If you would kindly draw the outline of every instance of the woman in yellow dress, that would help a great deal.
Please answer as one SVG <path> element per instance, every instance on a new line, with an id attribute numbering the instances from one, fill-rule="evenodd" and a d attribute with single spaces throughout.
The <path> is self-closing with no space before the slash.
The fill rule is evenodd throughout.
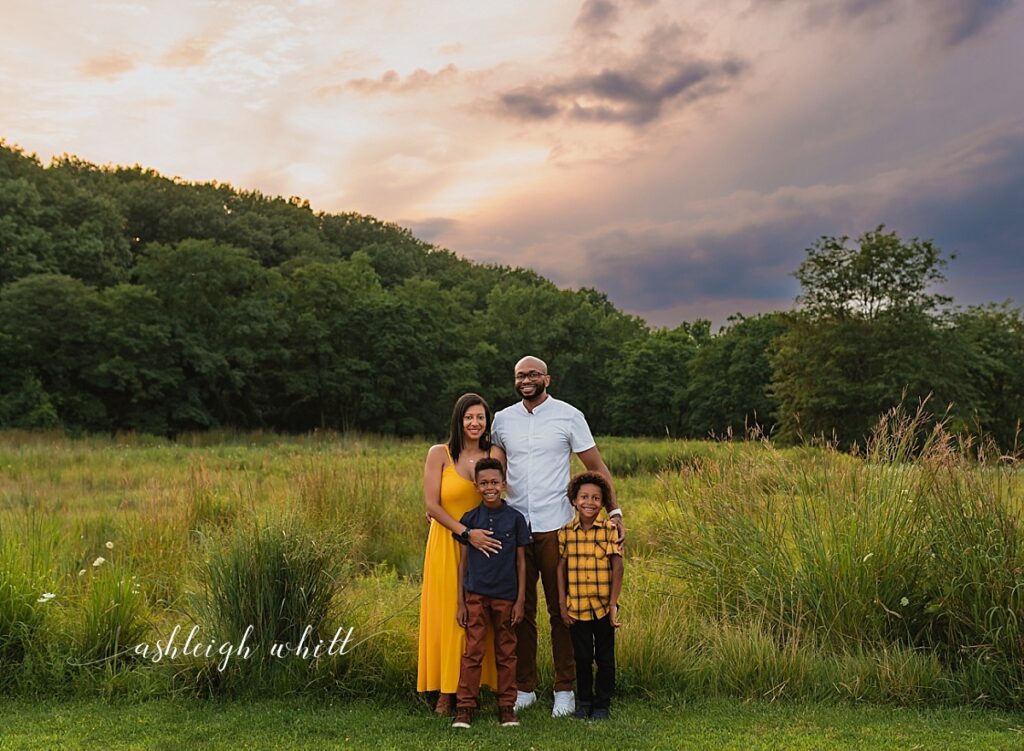
<path id="1" fill-rule="evenodd" d="M 493 456 L 504 462 L 505 458 L 500 448 L 490 446 L 491 409 L 478 394 L 468 393 L 458 399 L 453 410 L 448 443 L 433 445 L 428 452 L 424 469 L 424 495 L 427 514 L 431 520 L 424 561 L 419 631 L 418 692 L 440 691 L 435 712 L 446 713 L 452 711 L 459 678 L 461 657 L 464 649 L 465 633 L 456 621 L 457 577 L 460 543 L 452 536 L 461 534 L 467 529 L 459 520 L 462 515 L 479 504 L 481 499 L 473 481 L 475 464 L 484 457 Z M 498 552 L 501 543 L 490 538 L 491 531 L 475 529 L 468 531 L 469 543 L 483 552 Z M 489 648 L 484 660 L 481 683 L 493 687 L 497 685 L 492 639 L 488 639 Z"/>

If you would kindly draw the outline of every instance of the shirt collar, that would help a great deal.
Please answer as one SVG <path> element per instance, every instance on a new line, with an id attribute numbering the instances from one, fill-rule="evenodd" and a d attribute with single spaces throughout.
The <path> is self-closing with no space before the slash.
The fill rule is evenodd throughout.
<path id="1" fill-rule="evenodd" d="M 582 529 L 578 513 L 574 513 L 573 518 L 569 524 L 570 528 L 574 529 Z M 594 520 L 592 528 L 605 528 L 609 526 L 610 522 L 603 520 L 599 517 Z"/>
<path id="2" fill-rule="evenodd" d="M 532 413 L 526 407 L 522 399 L 517 402 L 523 414 L 536 414 L 547 409 L 549 404 L 553 402 L 554 397 L 548 391 L 547 398 L 533 409 Z"/>

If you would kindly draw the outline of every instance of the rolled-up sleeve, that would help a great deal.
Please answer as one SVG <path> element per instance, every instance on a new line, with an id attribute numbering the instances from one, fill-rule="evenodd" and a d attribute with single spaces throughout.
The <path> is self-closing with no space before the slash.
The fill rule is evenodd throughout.
<path id="1" fill-rule="evenodd" d="M 574 411 L 570 421 L 569 430 L 570 446 L 573 453 L 580 453 L 594 447 L 596 443 L 583 413 L 577 409 Z"/>

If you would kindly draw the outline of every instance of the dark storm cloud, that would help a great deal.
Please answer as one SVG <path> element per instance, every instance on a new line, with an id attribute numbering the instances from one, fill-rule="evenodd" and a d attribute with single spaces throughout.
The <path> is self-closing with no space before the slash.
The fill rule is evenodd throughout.
<path id="1" fill-rule="evenodd" d="M 662 115 L 667 105 L 691 102 L 723 92 L 738 79 L 747 68 L 744 62 L 736 58 L 713 61 L 688 58 L 664 59 L 659 53 L 654 58 L 639 59 L 622 68 L 608 68 L 592 74 L 583 74 L 545 85 L 521 87 L 508 92 L 500 98 L 501 111 L 516 118 L 526 120 L 547 120 L 559 115 L 580 121 L 618 123 L 640 126 L 650 123 Z"/>
<path id="2" fill-rule="evenodd" d="M 688 231 L 685 226 L 658 227 L 642 231 L 610 231 L 584 241 L 582 267 L 589 270 L 589 278 L 579 281 L 605 290 L 616 303 L 628 310 L 664 310 L 695 299 L 729 299 L 756 302 L 793 298 L 798 287 L 791 275 L 803 258 L 805 249 L 821 235 L 859 235 L 883 223 L 905 238 L 918 237 L 934 240 L 945 252 L 959 254 L 947 270 L 947 289 L 961 305 L 1008 299 L 1024 305 L 1024 194 L 1024 122 L 979 136 L 976 142 L 900 181 L 879 180 L 858 186 L 816 186 L 759 198 L 751 205 L 738 205 L 735 213 L 763 217 L 735 229 Z"/>
<path id="3" fill-rule="evenodd" d="M 1000 15 L 1012 6 L 1012 0 L 951 0 L 947 2 L 935 2 L 931 0 L 921 0 L 920 6 L 928 15 L 938 42 L 946 47 L 952 47 L 970 38 L 988 26 Z"/>
<path id="4" fill-rule="evenodd" d="M 957 252 L 957 257 L 948 268 L 949 288 L 959 302 L 974 303 L 1014 299 L 1017 305 L 1024 305 L 1024 161 L 1024 124 L 1019 124 L 1015 131 L 1001 133 L 954 156 L 958 162 L 977 164 L 978 168 L 962 178 L 972 182 L 968 191 L 949 191 L 937 185 L 923 201 L 909 204 L 901 214 L 900 221 L 917 234 L 933 238 L 946 252 Z"/>
<path id="5" fill-rule="evenodd" d="M 844 22 L 857 21 L 871 24 L 891 18 L 903 4 L 902 0 L 752 0 L 752 7 L 761 7 L 802 6 L 807 22 L 812 25 L 827 24 L 835 21 Z"/>
<path id="6" fill-rule="evenodd" d="M 819 0 L 812 0 L 808 5 L 807 13 L 810 20 L 815 21 L 825 21 L 835 19 L 842 21 L 865 20 L 869 22 L 878 21 L 890 17 L 899 3 L 892 0 L 834 0 L 830 2 Z"/>
<path id="7" fill-rule="evenodd" d="M 799 264 L 807 236 L 815 237 L 828 226 L 807 216 L 794 220 L 783 220 L 733 231 L 709 232 L 692 235 L 661 230 L 646 232 L 615 231 L 592 239 L 584 243 L 585 265 L 591 271 L 594 286 L 606 291 L 615 302 L 629 310 L 649 310 L 669 307 L 694 298 L 741 298 L 749 300 L 775 300 L 795 295 L 797 285 L 789 275 Z"/>
<path id="8" fill-rule="evenodd" d="M 617 5 L 609 0 L 586 0 L 583 5 L 574 25 L 579 29 L 589 33 L 604 31 L 618 19 L 619 9 Z"/>
<path id="9" fill-rule="evenodd" d="M 561 117 L 582 122 L 623 123 L 634 126 L 643 126 L 659 118 L 670 106 L 688 103 L 724 92 L 748 70 L 748 64 L 735 56 L 725 56 L 717 60 L 702 59 L 685 51 L 692 39 L 691 33 L 676 23 L 653 28 L 642 40 L 641 52 L 617 65 L 610 65 L 596 72 L 586 71 L 542 83 L 530 84 L 508 91 L 499 97 L 497 112 L 521 120 L 538 121 Z"/>
<path id="10" fill-rule="evenodd" d="M 518 118 L 526 120 L 542 120 L 551 118 L 560 113 L 560 108 L 558 104 L 550 101 L 544 93 L 527 89 L 518 89 L 501 96 L 501 103 L 506 112 Z"/>
<path id="11" fill-rule="evenodd" d="M 807 21 L 812 25 L 855 22 L 874 27 L 891 21 L 910 9 L 913 15 L 922 16 L 930 30 L 930 37 L 941 47 L 953 47 L 974 36 L 989 26 L 1000 15 L 1012 7 L 1012 0 L 754 0 L 753 6 L 767 6 L 798 5 L 803 6 Z"/>
<path id="12" fill-rule="evenodd" d="M 351 79 L 343 84 L 323 86 L 316 91 L 318 97 L 326 97 L 341 94 L 350 90 L 369 95 L 385 93 L 401 94 L 414 93 L 433 86 L 450 83 L 459 75 L 459 69 L 453 64 L 449 64 L 433 73 L 420 68 L 404 78 L 394 70 L 389 70 L 377 78 L 361 78 Z"/>

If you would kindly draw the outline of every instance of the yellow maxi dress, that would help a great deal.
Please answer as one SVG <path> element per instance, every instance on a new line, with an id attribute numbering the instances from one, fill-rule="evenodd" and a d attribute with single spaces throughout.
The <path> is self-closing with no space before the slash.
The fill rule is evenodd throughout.
<path id="1" fill-rule="evenodd" d="M 455 694 L 458 687 L 461 660 L 465 643 L 465 632 L 456 622 L 457 600 L 458 549 L 460 545 L 447 528 L 436 520 L 431 520 L 425 553 L 420 611 L 417 692 L 438 691 Z M 474 484 L 459 475 L 449 454 L 449 463 L 442 472 L 440 500 L 442 506 L 456 521 L 482 501 Z M 493 640 L 489 630 L 480 683 L 492 688 L 497 685 Z"/>

